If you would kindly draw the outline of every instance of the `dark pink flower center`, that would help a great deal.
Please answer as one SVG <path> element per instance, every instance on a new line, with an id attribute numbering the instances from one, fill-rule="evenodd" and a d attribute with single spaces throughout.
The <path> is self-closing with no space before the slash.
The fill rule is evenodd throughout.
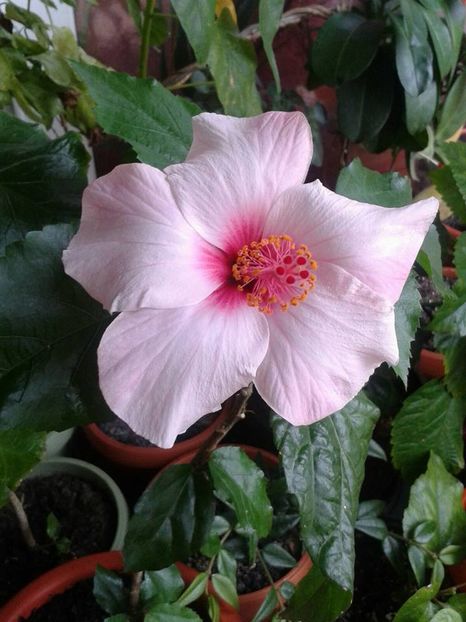
<path id="1" fill-rule="evenodd" d="M 278 306 L 282 311 L 286 311 L 290 305 L 295 306 L 304 301 L 314 286 L 316 277 L 313 273 L 317 268 L 317 264 L 306 245 L 301 243 L 297 248 L 292 238 L 287 235 L 272 235 L 259 241 L 254 241 L 242 247 L 238 253 L 236 261 L 232 267 L 233 278 L 238 282 L 238 289 L 245 292 L 248 305 L 257 307 L 259 311 L 269 314 Z"/>

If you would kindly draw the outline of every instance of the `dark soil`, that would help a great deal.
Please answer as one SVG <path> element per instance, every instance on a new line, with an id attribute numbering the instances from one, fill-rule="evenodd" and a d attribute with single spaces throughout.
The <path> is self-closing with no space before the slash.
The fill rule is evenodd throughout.
<path id="1" fill-rule="evenodd" d="M 156 447 L 151 442 L 132 431 L 130 427 L 123 421 L 116 417 L 110 421 L 97 424 L 99 428 L 106 434 L 112 438 L 122 443 L 139 447 Z M 203 417 L 190 427 L 182 434 L 178 436 L 176 442 L 185 441 L 199 434 L 207 428 L 214 420 L 218 415 L 218 413 L 211 413 Z"/>
<path id="2" fill-rule="evenodd" d="M 426 330 L 426 326 L 431 322 L 435 313 L 442 303 L 444 298 L 437 292 L 431 279 L 425 276 L 418 276 L 417 278 L 419 291 L 421 296 L 421 305 L 422 309 L 420 319 L 420 328 L 422 332 L 422 346 L 429 350 L 434 351 L 433 337 L 431 332 Z M 454 280 L 448 279 L 444 279 L 446 283 L 450 286 L 454 285 Z"/>
<path id="3" fill-rule="evenodd" d="M 115 509 L 111 499 L 99 488 L 91 483 L 67 474 L 58 474 L 45 477 L 37 477 L 25 480 L 16 492 L 23 505 L 38 546 L 32 550 L 27 547 L 21 535 L 16 516 L 9 504 L 0 510 L 0 605 L 10 597 L 36 577 L 68 559 L 109 549 L 114 535 L 116 524 Z M 56 545 L 47 535 L 47 518 L 53 512 L 60 525 L 59 539 L 66 538 L 70 541 L 69 552 L 59 552 Z"/>
<path id="4" fill-rule="evenodd" d="M 65 592 L 56 596 L 39 609 L 34 611 L 26 620 L 29 622 L 101 622 L 109 616 L 98 604 L 93 595 L 93 579 L 80 582 Z"/>

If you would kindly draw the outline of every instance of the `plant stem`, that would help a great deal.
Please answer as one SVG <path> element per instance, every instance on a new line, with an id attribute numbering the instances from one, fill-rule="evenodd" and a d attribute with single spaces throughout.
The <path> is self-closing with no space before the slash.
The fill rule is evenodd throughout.
<path id="1" fill-rule="evenodd" d="M 149 49 L 151 26 L 152 15 L 154 7 L 154 0 L 147 0 L 144 12 L 142 32 L 142 36 L 139 61 L 139 76 L 142 78 L 148 77 L 147 76 Z"/>
<path id="2" fill-rule="evenodd" d="M 132 619 L 137 620 L 138 612 L 138 606 L 140 594 L 140 589 L 143 577 L 143 571 L 139 571 L 132 574 L 132 579 L 130 592 L 129 599 L 129 606 L 130 614 Z"/>
<path id="3" fill-rule="evenodd" d="M 215 449 L 220 442 L 230 430 L 240 419 L 244 418 L 244 414 L 248 400 L 252 393 L 253 387 L 252 382 L 249 386 L 242 389 L 226 401 L 221 411 L 228 413 L 222 423 L 201 446 L 192 461 L 193 466 L 200 466 L 205 464 L 208 460 L 210 455 Z"/>
<path id="4" fill-rule="evenodd" d="M 284 608 L 284 602 L 279 592 L 275 587 L 274 581 L 271 575 L 268 567 L 258 547 L 256 550 L 257 556 L 263 568 L 267 578 L 271 586 L 271 590 L 275 592 L 276 597 L 279 604 L 279 609 L 281 612 Z"/>
<path id="5" fill-rule="evenodd" d="M 432 551 L 431 551 L 421 544 L 414 540 L 412 540 L 394 532 L 388 531 L 388 535 L 398 540 L 410 545 L 415 546 L 423 551 L 423 552 L 434 560 L 438 560 L 438 555 Z"/>
<path id="6" fill-rule="evenodd" d="M 444 589 L 439 591 L 438 595 L 440 596 L 444 596 L 455 595 L 459 589 L 466 587 L 466 582 L 461 583 Z"/>
<path id="7" fill-rule="evenodd" d="M 10 503 L 16 515 L 23 538 L 28 548 L 33 549 L 38 545 L 35 539 L 30 526 L 29 521 L 22 504 L 20 500 L 17 496 L 13 491 L 9 491 L 8 494 Z"/>

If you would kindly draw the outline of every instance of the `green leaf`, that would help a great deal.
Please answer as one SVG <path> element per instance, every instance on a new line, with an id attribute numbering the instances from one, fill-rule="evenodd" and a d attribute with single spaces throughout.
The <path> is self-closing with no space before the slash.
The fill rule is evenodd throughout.
<path id="1" fill-rule="evenodd" d="M 393 22 L 395 33 L 396 59 L 396 64 L 399 78 L 404 89 L 408 94 L 414 97 L 424 92 L 433 79 L 433 53 L 426 39 L 421 41 L 415 35 L 410 33 L 407 23 L 397 17 L 393 17 Z"/>
<path id="2" fill-rule="evenodd" d="M 167 16 L 159 13 L 152 13 L 150 23 L 149 40 L 149 44 L 156 47 L 160 46 L 165 42 L 169 35 L 168 19 L 171 19 Z"/>
<path id="3" fill-rule="evenodd" d="M 462 622 L 462 617 L 456 612 L 452 609 L 445 608 L 437 612 L 431 620 L 431 622 Z"/>
<path id="4" fill-rule="evenodd" d="M 8 499 L 8 490 L 15 490 L 21 479 L 35 464 L 39 462 L 43 453 L 45 446 L 45 434 L 34 432 L 27 430 L 10 430 L 6 431 L 0 431 L 0 508 Z"/>
<path id="5" fill-rule="evenodd" d="M 457 185 L 450 167 L 449 166 L 446 166 L 430 171 L 429 176 L 433 183 L 445 202 L 452 211 L 462 222 L 466 223 L 466 202 L 461 193 Z"/>
<path id="6" fill-rule="evenodd" d="M 18 22 L 29 28 L 32 28 L 37 25 L 44 26 L 45 28 L 45 23 L 40 17 L 40 16 L 32 12 L 14 4 L 12 1 L 8 1 L 5 6 L 5 17 L 10 20 Z"/>
<path id="7" fill-rule="evenodd" d="M 239 608 L 239 602 L 238 597 L 235 586 L 229 578 L 223 575 L 217 573 L 213 573 L 211 577 L 213 587 L 218 596 L 228 604 L 237 609 Z"/>
<path id="8" fill-rule="evenodd" d="M 394 569 L 400 574 L 404 571 L 404 557 L 401 542 L 397 539 L 392 536 L 388 536 L 382 541 L 382 546 L 384 553 L 388 559 Z"/>
<path id="9" fill-rule="evenodd" d="M 142 24 L 141 9 L 140 5 L 139 0 L 127 0 L 128 11 L 134 23 L 139 34 L 142 34 Z"/>
<path id="10" fill-rule="evenodd" d="M 280 77 L 272 45 L 276 33 L 279 27 L 280 19 L 283 12 L 284 0 L 259 0 L 259 28 L 264 48 L 275 82 L 278 94 L 281 90 Z"/>
<path id="11" fill-rule="evenodd" d="M 198 114 L 201 110 L 194 104 L 174 95 L 155 80 L 136 78 L 125 74 L 73 62 L 72 67 L 85 83 L 96 105 L 95 112 L 97 121 L 107 133 L 113 134 L 127 141 L 135 150 L 139 159 L 144 162 L 160 168 L 184 160 L 192 141 L 192 116 Z"/>
<path id="12" fill-rule="evenodd" d="M 439 557 L 442 563 L 446 565 L 451 565 L 456 564 L 466 559 L 466 545 L 449 545 L 440 550 Z"/>
<path id="13" fill-rule="evenodd" d="M 377 516 L 384 510 L 385 505 L 383 501 L 376 500 L 360 502 L 359 506 L 357 519 L 355 524 L 355 528 L 364 533 L 376 539 L 383 540 L 387 537 L 388 533 L 386 525 L 382 519 Z"/>
<path id="14" fill-rule="evenodd" d="M 462 196 L 464 201 L 466 201 L 466 144 L 459 142 L 457 143 L 451 142 L 443 145 L 443 153 L 445 153 L 448 159 L 449 168 L 450 168 L 457 187 Z"/>
<path id="15" fill-rule="evenodd" d="M 466 232 L 463 232 L 456 241 L 455 245 L 454 258 L 454 264 L 457 270 L 458 276 L 461 279 L 466 283 Z"/>
<path id="16" fill-rule="evenodd" d="M 355 159 L 350 164 L 341 171 L 337 181 L 336 192 L 339 194 L 355 200 L 388 207 L 398 207 L 403 206 L 411 201 L 411 188 L 408 178 L 404 177 L 397 173 L 388 173 L 382 174 L 364 167 L 359 159 Z"/>
<path id="17" fill-rule="evenodd" d="M 206 64 L 215 26 L 215 0 L 170 0 L 183 29 L 194 51 L 197 61 L 201 64 Z"/>
<path id="18" fill-rule="evenodd" d="M 435 530 L 428 541 L 423 543 L 423 547 L 434 553 L 438 553 L 447 546 L 454 544 L 464 544 L 466 536 L 466 516 L 462 503 L 463 485 L 451 475 L 446 470 L 441 459 L 432 452 L 428 465 L 427 472 L 419 477 L 411 488 L 409 502 L 403 516 L 403 531 L 406 538 L 412 539 L 418 525 L 427 521 L 432 521 L 435 525 Z M 417 549 L 424 557 L 426 564 L 431 563 L 431 558 L 425 554 L 423 550 Z"/>
<path id="19" fill-rule="evenodd" d="M 24 237 L 28 231 L 41 229 L 44 225 L 60 222 L 68 222 L 79 218 L 81 195 L 87 182 L 86 173 L 88 157 L 78 135 L 69 133 L 58 139 L 50 141 L 38 127 L 23 122 L 0 111 L 0 254 L 2 254 L 6 245 Z"/>
<path id="20" fill-rule="evenodd" d="M 7 247 L 5 257 L 0 259 L 0 430 L 24 427 L 36 430 L 61 430 L 96 419 L 99 413 L 92 413 L 93 418 L 83 409 L 72 382 L 73 378 L 92 339 L 108 320 L 100 304 L 90 298 L 74 280 L 65 275 L 61 257 L 74 232 L 72 225 L 51 225 L 38 232 L 29 232 L 23 242 L 16 242 Z"/>
<path id="21" fill-rule="evenodd" d="M 445 13 L 446 21 L 449 28 L 450 34 L 452 40 L 454 65 L 456 65 L 461 48 L 465 22 L 465 17 L 466 11 L 462 0 L 447 0 L 443 4 L 442 2 Z"/>
<path id="22" fill-rule="evenodd" d="M 421 588 L 401 607 L 394 619 L 394 622 L 431 622 L 432 618 L 439 608 L 436 604 L 432 603 L 432 599 L 436 597 L 440 588 L 441 582 L 433 580 L 429 585 Z"/>
<path id="23" fill-rule="evenodd" d="M 444 78 L 452 68 L 455 62 L 453 55 L 452 42 L 449 30 L 443 19 L 434 10 L 426 8 L 421 8 L 425 22 L 426 22 L 433 45 L 438 66 L 440 77 Z"/>
<path id="24" fill-rule="evenodd" d="M 371 457 L 382 460 L 386 462 L 387 462 L 387 456 L 385 450 L 373 439 L 370 440 L 368 452 L 368 457 Z"/>
<path id="25" fill-rule="evenodd" d="M 183 607 L 176 604 L 158 604 L 153 607 L 150 610 L 144 617 L 144 622 L 202 622 L 202 619 L 192 609 Z"/>
<path id="26" fill-rule="evenodd" d="M 163 568 L 177 561 L 186 559 L 193 552 L 198 550 L 208 534 L 213 517 L 214 506 L 211 485 L 204 472 L 193 472 L 192 465 L 172 465 L 160 473 L 151 485 L 143 494 L 136 505 L 133 516 L 130 521 L 124 547 L 125 566 L 132 571 L 143 569 L 148 570 L 155 570 Z"/>
<path id="27" fill-rule="evenodd" d="M 295 558 L 290 553 L 277 543 L 272 542 L 264 546 L 261 552 L 263 558 L 269 567 L 284 568 L 293 568 L 297 563 Z"/>
<path id="28" fill-rule="evenodd" d="M 429 229 L 419 252 L 416 260 L 429 277 L 432 279 L 434 286 L 439 293 L 443 295 L 449 290 L 443 278 L 442 267 L 441 246 L 438 232 L 435 225 L 430 225 Z"/>
<path id="29" fill-rule="evenodd" d="M 319 78 L 327 84 L 333 85 L 343 81 L 352 80 L 361 75 L 366 68 L 370 65 L 376 54 L 384 31 L 384 25 L 382 21 L 366 19 L 360 15 L 350 12 L 340 12 L 331 16 L 319 30 L 316 40 L 312 48 L 311 57 L 312 67 Z"/>
<path id="30" fill-rule="evenodd" d="M 445 348 L 438 348 L 444 354 L 445 360 L 445 381 L 448 389 L 455 398 L 466 398 L 466 385 L 465 381 L 466 375 L 466 337 L 458 338 L 448 339 L 449 345 Z"/>
<path id="31" fill-rule="evenodd" d="M 34 60 L 40 63 L 45 73 L 52 81 L 61 86 L 68 87 L 74 82 L 74 74 L 71 68 L 63 57 L 53 50 L 49 50 L 41 54 L 31 57 L 31 60 Z"/>
<path id="32" fill-rule="evenodd" d="M 340 411 L 312 425 L 295 427 L 278 417 L 273 418 L 273 428 L 275 443 L 281 455 L 289 492 L 297 496 L 301 518 L 301 538 L 316 568 L 338 586 L 350 593 L 353 585 L 354 559 L 354 525 L 357 518 L 359 493 L 364 473 L 364 466 L 370 438 L 379 413 L 378 409 L 361 393 Z"/>
<path id="33" fill-rule="evenodd" d="M 395 327 L 400 357 L 398 363 L 392 367 L 407 388 L 408 374 L 410 368 L 411 348 L 411 344 L 414 339 L 416 331 L 419 325 L 419 320 L 421 312 L 420 296 L 415 275 L 411 273 L 403 288 L 400 298 L 395 304 Z"/>
<path id="34" fill-rule="evenodd" d="M 225 576 L 229 578 L 235 587 L 236 585 L 236 581 L 237 563 L 235 558 L 225 549 L 221 549 L 218 554 L 216 562 L 220 574 Z"/>
<path id="35" fill-rule="evenodd" d="M 451 296 L 445 298 L 441 307 L 437 310 L 433 319 L 429 325 L 429 329 L 436 332 L 450 334 L 455 336 L 466 337 L 466 291 L 457 296 Z"/>
<path id="36" fill-rule="evenodd" d="M 122 614 L 117 614 L 113 616 L 105 618 L 103 622 L 132 622 L 127 614 L 120 613 Z"/>
<path id="37" fill-rule="evenodd" d="M 221 617 L 220 606 L 218 601 L 213 594 L 208 594 L 208 614 L 211 622 L 221 622 Z"/>
<path id="38" fill-rule="evenodd" d="M 466 69 L 463 69 L 462 73 L 457 77 L 454 83 L 448 92 L 441 109 L 440 115 L 435 137 L 438 143 L 442 143 L 453 135 L 466 121 Z"/>
<path id="39" fill-rule="evenodd" d="M 251 622 L 261 622 L 264 620 L 269 619 L 273 612 L 279 605 L 277 594 L 275 589 L 270 589 Z"/>
<path id="40" fill-rule="evenodd" d="M 230 14 L 227 10 L 223 10 L 220 16 L 216 21 L 208 56 L 207 63 L 214 78 L 219 99 L 227 115 L 242 116 L 251 116 L 262 113 L 260 98 L 255 85 L 256 73 L 256 60 L 254 48 L 251 42 L 244 39 L 239 36 L 236 25 L 232 22 Z"/>
<path id="41" fill-rule="evenodd" d="M 207 572 L 200 572 L 195 578 L 182 594 L 181 594 L 176 603 L 178 605 L 183 607 L 194 602 L 201 597 L 204 592 L 209 578 Z"/>
<path id="42" fill-rule="evenodd" d="M 433 118 L 437 108 L 438 96 L 437 85 L 433 80 L 424 91 L 415 96 L 410 95 L 407 91 L 405 93 L 406 119 L 406 124 L 408 131 L 412 136 L 420 133 L 425 130 Z"/>
<path id="43" fill-rule="evenodd" d="M 456 594 L 449 599 L 448 602 L 449 607 L 450 607 L 456 611 L 461 614 L 463 622 L 466 620 L 466 594 Z"/>
<path id="44" fill-rule="evenodd" d="M 266 492 L 266 484 L 263 471 L 238 447 L 220 447 L 211 454 L 209 461 L 209 467 L 216 493 L 223 500 L 233 505 L 240 526 L 243 530 L 256 532 L 259 537 L 266 537 L 270 530 L 272 522 L 272 508 Z"/>
<path id="45" fill-rule="evenodd" d="M 123 578 L 117 573 L 97 565 L 94 580 L 93 594 L 98 604 L 108 613 L 112 615 L 126 612 L 129 605 L 128 594 L 125 588 Z"/>
<path id="46" fill-rule="evenodd" d="M 464 465 L 463 452 L 462 425 L 464 414 L 464 405 L 461 401 L 451 397 L 440 380 L 434 380 L 423 385 L 407 398 L 393 423 L 392 432 L 392 456 L 395 467 L 401 470 L 403 477 L 407 479 L 412 479 L 423 472 L 431 450 L 440 456 L 449 470 L 457 473 Z"/>
<path id="47" fill-rule="evenodd" d="M 172 565 L 157 571 L 145 571 L 140 590 L 140 597 L 145 607 L 154 605 L 160 603 L 168 603 L 176 601 L 184 589 L 184 582 L 178 570 L 175 565 Z"/>

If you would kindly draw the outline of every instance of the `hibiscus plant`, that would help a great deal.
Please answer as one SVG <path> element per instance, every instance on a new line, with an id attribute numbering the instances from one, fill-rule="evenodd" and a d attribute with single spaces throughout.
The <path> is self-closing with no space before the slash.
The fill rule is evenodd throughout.
<path id="1" fill-rule="evenodd" d="M 0 19 L 0 91 L 3 101 L 14 99 L 32 119 L 50 125 L 55 115 L 76 129 L 51 140 L 41 128 L 0 111 L 0 503 L 15 503 L 14 488 L 42 454 L 45 432 L 105 420 L 109 409 L 140 435 L 164 449 L 206 414 L 222 410 L 224 417 L 213 434 L 187 460 L 168 466 L 152 481 L 135 506 L 123 552 L 128 581 L 103 570 L 97 572 L 95 595 L 114 621 L 199 619 L 188 606 L 203 597 L 212 621 L 222 620 L 222 606 L 238 607 L 238 566 L 260 566 L 270 584 L 274 566 L 286 571 L 295 560 L 282 541 L 291 536 L 295 557 L 310 557 L 307 575 L 296 585 L 273 586 L 252 618 L 325 622 L 350 619 L 355 575 L 355 530 L 381 540 L 380 559 L 385 555 L 402 577 L 402 592 L 389 614 L 397 622 L 465 620 L 466 602 L 446 577 L 445 568 L 466 559 L 466 515 L 462 508 L 463 426 L 466 394 L 466 233 L 459 237 L 452 253 L 458 280 L 450 291 L 442 279 L 442 258 L 447 250 L 436 197 L 413 201 L 410 180 L 395 172 L 380 174 L 355 159 L 341 170 L 335 188 L 327 188 L 309 172 L 317 128 L 301 110 L 270 110 L 273 99 L 256 79 L 255 40 L 259 37 L 279 92 L 281 79 L 271 43 L 277 31 L 298 18 L 281 0 L 258 1 L 258 24 L 241 25 L 233 2 L 173 0 L 166 15 L 151 1 L 127 3 L 141 39 L 138 77 L 110 70 L 89 58 L 65 32 L 47 26 L 8 1 Z M 343 11 L 314 6 L 307 15 L 327 20 L 315 42 L 311 67 L 322 81 L 331 70 L 338 85 L 340 119 L 364 119 L 359 132 L 342 130 L 354 140 L 412 149 L 396 134 L 383 132 L 396 107 L 390 95 L 381 114 L 378 93 L 366 89 L 388 49 L 395 49 L 390 85 L 404 88 L 400 131 L 413 137 L 416 151 L 428 148 L 446 163 L 431 176 L 445 199 L 464 223 L 466 157 L 461 146 L 445 144 L 448 113 L 454 108 L 455 130 L 465 121 L 464 72 L 458 71 L 464 10 L 456 0 L 372 1 L 364 9 Z M 416 336 L 421 312 L 416 277 L 429 277 L 445 299 L 431 324 L 435 346 L 445 354 L 445 377 L 422 384 L 414 371 L 418 357 Z M 149 50 L 166 39 L 173 21 L 189 51 L 185 66 L 163 83 L 147 78 Z M 126 143 L 125 162 L 88 184 L 85 137 L 95 139 L 104 131 Z M 266 421 L 254 442 L 275 449 L 279 475 L 254 453 L 223 444 L 242 419 Z M 388 469 L 397 489 L 369 495 L 361 486 L 382 469 Z M 200 574 L 185 591 L 174 563 L 199 563 Z M 52 97 L 55 107 L 42 110 L 27 89 L 33 79 Z M 377 105 L 361 114 L 361 88 Z M 417 81 L 414 94 L 405 75 L 410 66 Z M 357 51 L 334 55 L 334 46 Z M 12 28 L 14 21 L 24 25 L 22 35 Z M 202 83 L 214 88 L 207 99 Z"/>

